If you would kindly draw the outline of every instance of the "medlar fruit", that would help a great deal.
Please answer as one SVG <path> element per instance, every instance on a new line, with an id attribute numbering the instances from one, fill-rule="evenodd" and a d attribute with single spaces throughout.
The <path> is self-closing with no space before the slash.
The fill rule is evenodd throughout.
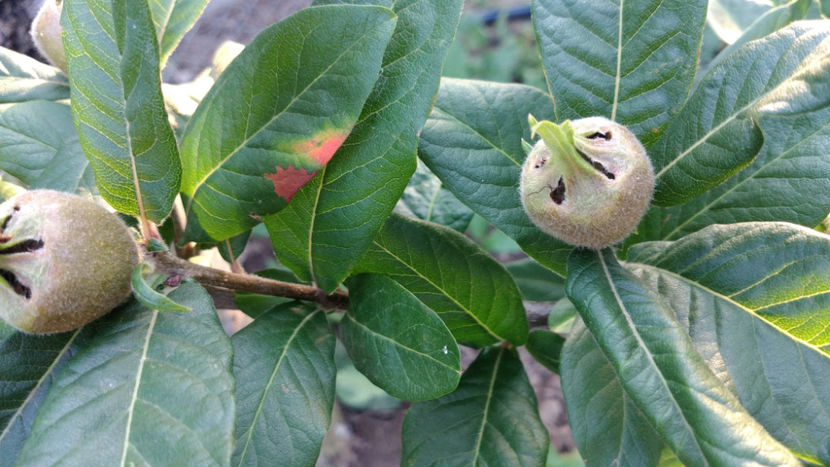
<path id="1" fill-rule="evenodd" d="M 66 57 L 61 35 L 63 30 L 60 21 L 62 6 L 62 0 L 45 0 L 34 19 L 31 26 L 30 34 L 35 45 L 39 52 L 54 66 L 66 72 L 67 68 L 67 64 Z"/>
<path id="2" fill-rule="evenodd" d="M 131 293 L 130 277 L 139 260 L 138 247 L 126 225 L 115 215 L 98 204 L 75 195 L 47 190 L 34 190 L 13 197 L 0 205 L 0 317 L 19 330 L 30 333 L 45 334 L 67 331 L 83 326 L 110 311 Z"/>
<path id="3" fill-rule="evenodd" d="M 599 249 L 621 241 L 634 230 L 650 204 L 654 187 L 654 174 L 650 159 L 634 134 L 625 127 L 603 117 L 592 117 L 564 122 L 560 125 L 547 121 L 538 122 L 530 115 L 532 135 L 538 133 L 542 139 L 535 144 L 523 164 L 520 183 L 521 198 L 525 211 L 538 227 L 551 235 L 572 245 Z"/>

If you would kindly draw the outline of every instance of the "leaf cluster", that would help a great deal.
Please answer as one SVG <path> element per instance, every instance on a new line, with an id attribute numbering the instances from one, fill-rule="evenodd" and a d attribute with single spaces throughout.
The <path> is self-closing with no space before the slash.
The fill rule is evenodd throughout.
<path id="1" fill-rule="evenodd" d="M 238 293 L 237 304 L 254 322 L 228 338 L 206 288 L 188 279 L 172 291 L 150 282 L 169 299 L 127 303 L 83 329 L 52 336 L 25 335 L 0 326 L 0 464 L 314 464 L 329 426 L 338 376 L 334 345 L 340 341 L 356 369 L 392 397 L 413 402 L 402 425 L 402 465 L 543 465 L 550 445 L 518 348 L 560 375 L 571 427 L 580 453 L 588 464 L 658 465 L 674 459 L 688 465 L 830 463 L 830 237 L 816 230 L 830 211 L 830 21 L 826 2 L 777 2 L 744 28 L 704 69 L 698 62 L 707 14 L 706 0 L 611 2 L 532 1 L 533 24 L 548 88 L 441 77 L 442 66 L 459 22 L 462 0 L 322 0 L 261 32 L 245 49 L 187 85 L 162 84 L 159 71 L 207 1 L 64 0 L 62 21 L 67 73 L 0 48 L 0 166 L 4 184 L 86 193 L 137 219 L 145 241 L 159 231 L 174 247 L 221 245 L 225 254 L 237 257 L 254 228 L 264 224 L 282 268 L 262 275 L 313 287 L 320 295 L 349 293 L 347 310 L 330 310 L 316 301 Z M 632 236 L 613 249 L 576 249 L 542 233 L 525 215 L 517 187 L 529 132 L 527 114 L 553 121 L 603 115 L 631 128 L 646 147 L 658 178 L 652 206 Z M 475 216 L 514 241 L 528 257 L 504 265 L 464 233 Z M 477 350 L 476 359 L 462 371 L 460 345 Z M 545 308 L 545 322 L 527 317 L 531 306 Z M 192 312 L 165 313 L 174 301 Z"/>

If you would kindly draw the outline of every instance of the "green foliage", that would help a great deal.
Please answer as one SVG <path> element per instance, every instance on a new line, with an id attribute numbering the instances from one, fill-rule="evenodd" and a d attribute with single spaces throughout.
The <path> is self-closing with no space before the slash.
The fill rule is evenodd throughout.
<path id="1" fill-rule="evenodd" d="M 3 193 L 31 187 L 77 192 L 108 202 L 116 211 L 158 224 L 173 213 L 164 236 L 220 246 L 225 258 L 239 257 L 254 227 L 266 228 L 280 266 L 259 275 L 313 291 L 307 301 L 236 290 L 236 304 L 254 321 L 228 339 L 207 290 L 189 279 L 164 296 L 159 283 L 175 284 L 180 277 L 134 275 L 137 296 L 81 330 L 50 336 L 24 335 L 0 323 L 0 464 L 313 465 L 328 430 L 335 398 L 362 407 L 393 407 L 411 399 L 402 430 L 402 465 L 557 465 L 518 348 L 561 377 L 568 417 L 580 455 L 588 465 L 830 464 L 830 236 L 815 229 L 830 211 L 830 20 L 800 21 L 828 14 L 828 1 L 709 0 L 686 0 L 607 2 L 532 1 L 533 21 L 517 29 L 497 22 L 502 54 L 472 66 L 460 65 L 459 45 L 481 52 L 490 40 L 463 21 L 464 36 L 453 46 L 462 0 L 322 0 L 261 32 L 217 77 L 204 99 L 194 87 L 162 87 L 159 70 L 206 4 L 206 0 L 65 0 L 63 19 L 69 74 L 0 48 L 0 165 Z M 631 128 L 646 146 L 658 179 L 653 205 L 632 235 L 616 248 L 577 250 L 540 232 L 524 213 L 517 184 L 531 135 L 527 115 L 556 122 L 601 114 Z M 537 86 L 441 77 L 442 65 L 447 74 L 487 73 L 489 80 L 524 80 Z M 525 49 L 531 27 L 540 47 L 530 60 Z M 196 112 L 178 111 L 171 102 L 186 95 Z M 463 369 L 459 345 L 479 355 Z M 348 298 L 348 305 L 332 311 L 329 293 Z M 172 209 L 180 195 L 185 209 Z"/>

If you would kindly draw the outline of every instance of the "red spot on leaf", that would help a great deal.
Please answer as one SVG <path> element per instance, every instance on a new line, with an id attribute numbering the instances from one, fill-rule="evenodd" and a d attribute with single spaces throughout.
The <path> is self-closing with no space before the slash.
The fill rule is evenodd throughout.
<path id="1" fill-rule="evenodd" d="M 311 139 L 295 143 L 294 150 L 296 153 L 304 155 L 314 161 L 321 167 L 327 163 L 346 139 L 351 129 L 329 129 L 321 131 L 314 135 Z"/>
<path id="2" fill-rule="evenodd" d="M 290 202 L 294 194 L 315 175 L 317 171 L 308 172 L 302 167 L 298 169 L 291 166 L 285 168 L 277 166 L 276 173 L 263 175 L 274 183 L 274 190 L 276 194 Z"/>

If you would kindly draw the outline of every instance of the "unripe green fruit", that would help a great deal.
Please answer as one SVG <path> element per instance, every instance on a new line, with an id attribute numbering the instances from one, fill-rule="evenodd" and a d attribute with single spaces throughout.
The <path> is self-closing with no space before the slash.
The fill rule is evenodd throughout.
<path id="1" fill-rule="evenodd" d="M 40 334 L 56 333 L 75 329 L 88 323 L 107 313 L 124 300 L 131 292 L 130 277 L 139 260 L 138 247 L 124 223 L 116 216 L 98 204 L 75 195 L 47 190 L 34 190 L 15 196 L 0 205 L 0 318 L 21 331 Z"/>
<path id="2" fill-rule="evenodd" d="M 62 7 L 62 0 L 45 0 L 41 8 L 31 24 L 30 34 L 39 52 L 54 66 L 64 71 L 68 70 L 65 53 L 61 35 L 62 29 L 60 22 Z"/>
<path id="3" fill-rule="evenodd" d="M 531 115 L 530 121 L 533 134 L 538 133 L 543 137 L 533 148 L 523 164 L 520 186 L 522 203 L 527 214 L 538 227 L 551 235 L 570 244 L 597 249 L 612 245 L 624 239 L 634 230 L 650 204 L 654 187 L 654 171 L 645 150 L 633 133 L 625 127 L 603 117 L 593 117 L 563 122 L 560 126 L 548 121 L 537 122 Z"/>

